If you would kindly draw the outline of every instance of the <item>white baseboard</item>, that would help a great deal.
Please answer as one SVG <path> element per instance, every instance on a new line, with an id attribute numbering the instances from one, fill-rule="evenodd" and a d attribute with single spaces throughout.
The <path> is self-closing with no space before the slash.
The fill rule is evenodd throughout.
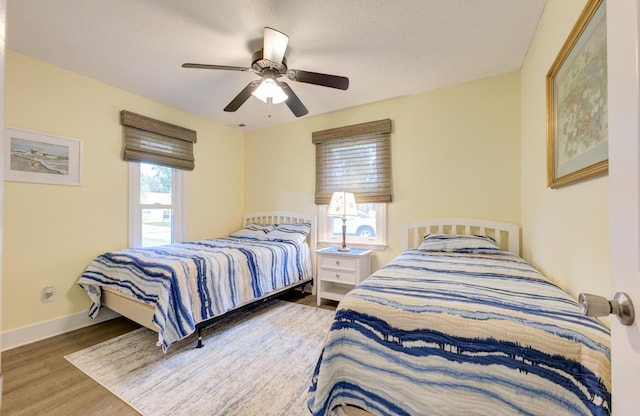
<path id="1" fill-rule="evenodd" d="M 1 339 L 1 347 L 0 351 L 4 351 L 34 342 L 81 328 L 112 319 L 121 315 L 106 307 L 102 307 L 96 320 L 92 320 L 86 311 L 80 312 L 51 320 L 12 330 L 2 332 Z M 305 292 L 309 292 L 308 286 L 311 285 L 311 293 L 315 293 L 315 286 L 308 283 L 305 287 Z"/>
<path id="2" fill-rule="evenodd" d="M 102 308 L 98 317 L 94 320 L 89 317 L 86 311 L 73 314 L 47 321 L 24 327 L 2 332 L 2 340 L 1 351 L 4 351 L 74 330 L 121 316 L 107 308 Z"/>

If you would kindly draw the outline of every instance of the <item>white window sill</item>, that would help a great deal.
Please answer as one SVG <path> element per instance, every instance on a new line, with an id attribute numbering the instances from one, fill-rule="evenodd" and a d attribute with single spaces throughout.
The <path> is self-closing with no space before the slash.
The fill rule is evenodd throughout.
<path id="1" fill-rule="evenodd" d="M 357 243 L 355 242 L 351 243 L 347 241 L 347 247 L 358 249 L 382 251 L 386 249 L 387 245 L 383 243 Z M 335 241 L 319 241 L 317 245 L 321 248 L 330 247 L 339 247 L 341 244 L 341 242 L 336 243 Z"/>

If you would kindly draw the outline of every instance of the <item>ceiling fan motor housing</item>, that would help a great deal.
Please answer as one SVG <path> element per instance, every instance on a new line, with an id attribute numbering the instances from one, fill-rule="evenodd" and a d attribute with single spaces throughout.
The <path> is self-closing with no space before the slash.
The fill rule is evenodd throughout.
<path id="1" fill-rule="evenodd" d="M 263 49 L 261 49 L 252 55 L 252 69 L 257 73 L 261 75 L 265 75 L 270 72 L 277 77 L 286 73 L 288 68 L 287 69 L 286 57 L 283 56 L 281 63 L 274 62 L 268 59 L 264 59 L 263 53 Z M 271 70 L 273 71 L 266 71 Z"/>

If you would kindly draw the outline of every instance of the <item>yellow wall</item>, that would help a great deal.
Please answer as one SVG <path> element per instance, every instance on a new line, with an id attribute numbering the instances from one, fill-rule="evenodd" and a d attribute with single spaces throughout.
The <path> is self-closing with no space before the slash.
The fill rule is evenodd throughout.
<path id="1" fill-rule="evenodd" d="M 245 134 L 10 51 L 7 58 L 6 89 L 6 125 L 84 140 L 84 185 L 77 187 L 5 182 L 2 312 L 4 331 L 86 310 L 89 301 L 74 282 L 94 254 L 127 246 L 127 163 L 120 161 L 121 131 L 118 115 L 122 108 L 197 130 L 196 170 L 188 174 L 188 240 L 226 234 L 238 226 L 241 213 L 276 209 L 318 214 L 313 202 L 315 165 L 311 132 L 385 118 L 392 118 L 393 202 L 388 205 L 388 250 L 375 253 L 374 270 L 400 252 L 400 225 L 406 221 L 439 216 L 470 216 L 522 223 L 524 257 L 574 294 L 586 290 L 601 294 L 609 294 L 608 217 L 608 181 L 605 177 L 555 190 L 546 188 L 545 75 L 585 4 L 585 0 L 549 0 L 522 70 L 443 89 L 308 118 Z M 52 303 L 39 303 L 40 288 L 55 284 L 58 298 Z"/>
<path id="2" fill-rule="evenodd" d="M 610 295 L 609 270 L 609 231 L 608 178 L 604 177 L 553 190 L 546 187 L 546 111 L 545 76 L 552 64 L 586 3 L 586 0 L 548 0 L 541 20 L 521 72 L 522 92 L 522 194 L 521 198 L 524 253 L 525 258 L 572 294 L 588 291 L 606 296 Z"/>
<path id="3" fill-rule="evenodd" d="M 401 251 L 400 227 L 403 222 L 433 217 L 468 216 L 520 223 L 520 81 L 518 71 L 426 93 L 371 104 L 338 112 L 305 119 L 292 123 L 247 134 L 246 147 L 246 211 L 278 209 L 288 209 L 318 215 L 314 201 L 315 173 L 315 150 L 310 138 L 313 131 L 387 118 L 392 120 L 392 152 L 393 202 L 388 205 L 387 235 L 390 249 L 375 253 L 374 269 L 386 263 Z"/>
<path id="4" fill-rule="evenodd" d="M 244 139 L 241 133 L 127 92 L 9 50 L 6 63 L 6 125 L 79 139 L 83 141 L 83 183 L 80 187 L 11 182 L 4 183 L 4 238 L 2 296 L 2 330 L 6 331 L 87 310 L 89 304 L 87 296 L 74 284 L 91 259 L 104 251 L 126 247 L 128 243 L 128 163 L 121 160 L 122 129 L 119 120 L 119 112 L 125 109 L 196 130 L 199 138 L 195 146 L 196 170 L 187 173 L 187 240 L 227 234 L 240 226 L 244 203 Z M 55 300 L 50 303 L 40 304 L 40 290 L 47 285 L 55 285 Z M 225 203 L 220 202 L 220 196 L 225 196 Z"/>

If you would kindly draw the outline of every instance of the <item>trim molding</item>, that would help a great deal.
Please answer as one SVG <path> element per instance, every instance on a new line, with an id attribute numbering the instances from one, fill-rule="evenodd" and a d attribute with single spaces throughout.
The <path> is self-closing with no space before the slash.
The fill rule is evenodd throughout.
<path id="1" fill-rule="evenodd" d="M 27 326 L 7 331 L 2 332 L 1 343 L 1 351 L 4 351 L 48 338 L 118 317 L 120 315 L 107 308 L 103 308 L 98 318 L 93 320 L 89 317 L 86 311 L 81 312 Z"/>

